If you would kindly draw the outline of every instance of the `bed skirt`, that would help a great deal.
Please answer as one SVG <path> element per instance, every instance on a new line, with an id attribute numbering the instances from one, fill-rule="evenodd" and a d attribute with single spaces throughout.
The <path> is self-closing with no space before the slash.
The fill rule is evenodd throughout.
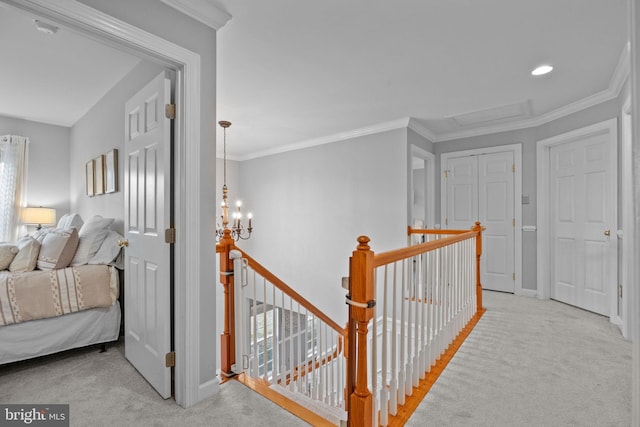
<path id="1" fill-rule="evenodd" d="M 116 303 L 107 308 L 96 308 L 52 318 L 36 320 L 0 327 L 0 364 L 4 364 L 94 344 L 103 343 L 117 340 L 119 336 L 121 317 L 120 303 Z"/>

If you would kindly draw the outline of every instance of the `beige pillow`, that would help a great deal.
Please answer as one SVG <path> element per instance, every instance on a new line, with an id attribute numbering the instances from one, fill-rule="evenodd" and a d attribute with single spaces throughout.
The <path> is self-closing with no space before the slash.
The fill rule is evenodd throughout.
<path id="1" fill-rule="evenodd" d="M 35 269 L 41 244 L 39 241 L 30 236 L 26 236 L 16 243 L 19 250 L 9 267 L 10 272 L 23 272 L 32 271 Z"/>
<path id="2" fill-rule="evenodd" d="M 78 231 L 76 228 L 67 228 L 65 229 L 54 229 L 48 232 L 44 237 L 38 257 L 37 262 L 37 267 L 41 270 L 47 270 L 64 268 L 68 266 L 74 255 L 79 242 Z"/>
<path id="3" fill-rule="evenodd" d="M 0 243 L 0 270 L 8 270 L 9 266 L 15 257 L 19 250 L 18 247 L 13 244 L 9 243 Z"/>

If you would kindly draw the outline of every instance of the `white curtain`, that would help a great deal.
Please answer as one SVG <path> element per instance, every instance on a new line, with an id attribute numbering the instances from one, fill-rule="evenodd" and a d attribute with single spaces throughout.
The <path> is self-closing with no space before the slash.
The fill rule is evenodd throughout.
<path id="1" fill-rule="evenodd" d="M 20 223 L 20 211 L 25 201 L 26 175 L 28 145 L 29 139 L 21 136 L 8 135 L 0 136 L 0 241 L 5 241 L 12 242 L 17 240 Z"/>

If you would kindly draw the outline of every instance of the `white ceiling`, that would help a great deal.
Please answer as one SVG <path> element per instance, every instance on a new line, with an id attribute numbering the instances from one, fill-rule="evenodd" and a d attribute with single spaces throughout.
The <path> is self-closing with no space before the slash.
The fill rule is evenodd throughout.
<path id="1" fill-rule="evenodd" d="M 534 119 L 608 89 L 627 40 L 627 0 L 398 0 L 341 0 L 305 1 L 217 0 L 218 5 L 232 15 L 232 19 L 218 32 L 218 118 L 234 122 L 228 133 L 228 150 L 242 159 L 279 151 L 282 146 L 303 146 L 328 141 L 327 135 L 348 135 L 397 124 L 399 119 L 414 118 L 418 127 L 426 128 L 440 141 L 463 133 L 470 127 L 462 127 L 447 117 L 506 106 L 508 111 L 522 109 Z M 556 68 L 550 75 L 534 78 L 529 75 L 535 65 L 551 62 Z"/>
<path id="2" fill-rule="evenodd" d="M 34 21 L 36 17 L 0 3 L 0 115 L 70 127 L 79 119 L 139 62 L 139 58 L 99 43 L 63 28 L 51 35 L 37 31 Z"/>
<path id="3" fill-rule="evenodd" d="M 627 0 L 347 0 L 297 1 L 283 0 L 210 0 L 233 17 L 218 33 L 218 118 L 234 122 L 228 133 L 228 151 L 231 158 L 244 159 L 383 129 L 398 127 L 412 117 L 412 125 L 438 142 L 474 132 L 530 125 L 606 98 L 619 89 L 621 71 L 619 64 L 627 39 Z M 35 31 L 31 17 L 13 11 L 0 3 L 0 94 L 0 114 L 70 126 L 140 60 L 62 29 L 52 37 Z M 529 74 L 535 65 L 550 61 L 556 68 L 550 75 L 534 78 Z M 470 125 L 468 120 L 509 117 Z M 223 141 L 218 137 L 219 152 Z"/>

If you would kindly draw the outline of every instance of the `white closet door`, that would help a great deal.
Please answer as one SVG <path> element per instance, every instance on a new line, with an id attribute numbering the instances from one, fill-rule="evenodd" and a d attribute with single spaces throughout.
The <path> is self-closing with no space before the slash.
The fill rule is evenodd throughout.
<path id="1" fill-rule="evenodd" d="M 515 216 L 514 193 L 514 164 L 513 151 L 448 158 L 445 177 L 446 181 L 446 209 L 445 227 L 452 229 L 469 229 L 476 221 L 480 221 L 485 228 L 483 235 L 483 252 L 481 260 L 481 283 L 485 289 L 509 292 L 515 292 L 515 257 L 515 235 L 514 220 Z"/>
<path id="2" fill-rule="evenodd" d="M 447 183 L 447 216 L 445 219 L 445 228 L 454 229 L 469 229 L 478 219 L 478 165 L 477 156 L 466 156 L 448 159 L 446 175 Z"/>
<path id="3" fill-rule="evenodd" d="M 552 276 L 551 297 L 560 301 L 609 316 L 611 282 L 616 280 L 616 245 L 615 230 L 611 232 L 611 226 L 614 222 L 614 183 L 609 167 L 608 134 L 590 135 L 583 139 L 554 146 L 550 149 L 551 171 L 551 207 L 552 241 L 551 268 Z"/>
<path id="4" fill-rule="evenodd" d="M 481 282 L 486 289 L 508 292 L 514 292 L 514 238 L 515 226 L 514 203 L 514 166 L 513 152 L 492 153 L 478 156 L 479 188 L 479 220 L 486 229 L 483 234 L 483 255 L 481 259 Z"/>

